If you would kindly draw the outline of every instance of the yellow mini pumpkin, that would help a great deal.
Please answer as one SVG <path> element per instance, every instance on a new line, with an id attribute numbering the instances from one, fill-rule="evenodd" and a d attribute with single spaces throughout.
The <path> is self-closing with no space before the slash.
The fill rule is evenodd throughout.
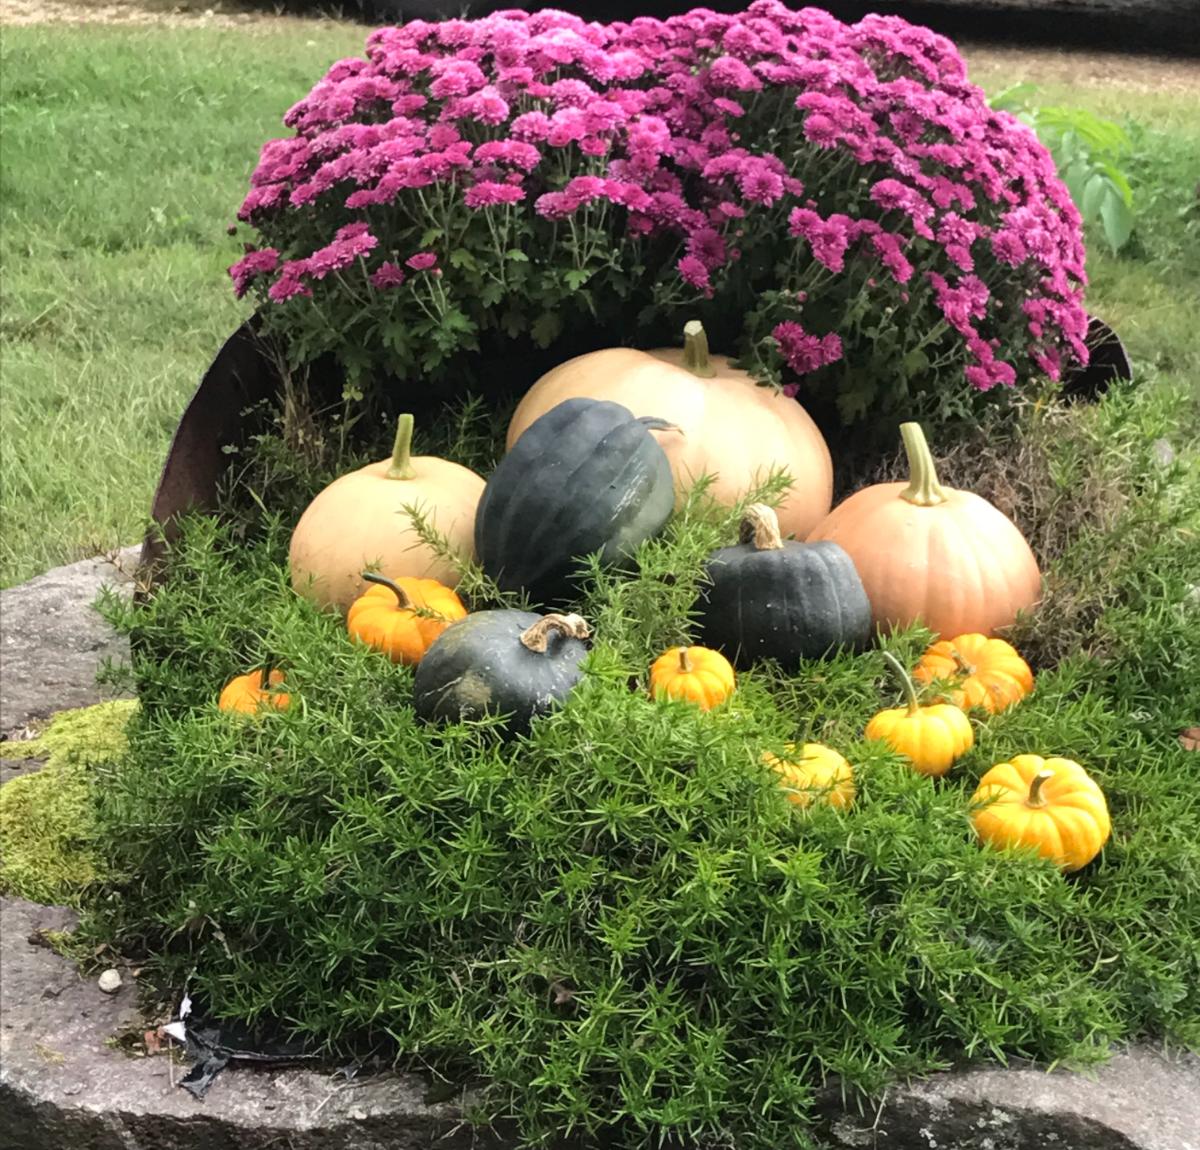
<path id="1" fill-rule="evenodd" d="M 807 807 L 815 800 L 828 802 L 832 806 L 843 809 L 849 807 L 856 793 L 852 767 L 838 751 L 820 744 L 804 743 L 796 755 L 794 744 L 788 744 L 785 748 L 786 757 L 782 758 L 765 751 L 762 757 L 764 763 L 779 773 L 781 786 L 789 801 L 801 807 Z"/>
<path id="2" fill-rule="evenodd" d="M 284 710 L 290 706 L 291 695 L 277 689 L 284 681 L 284 673 L 279 670 L 271 670 L 267 678 L 267 688 L 263 686 L 263 669 L 260 668 L 235 677 L 227 683 L 220 693 L 218 704 L 220 710 L 255 715 L 261 708 L 268 707 Z"/>
<path id="3" fill-rule="evenodd" d="M 386 654 L 396 663 L 416 664 L 434 642 L 450 624 L 466 616 L 467 611 L 455 591 L 436 580 L 402 576 L 394 581 L 376 573 L 364 572 L 362 578 L 372 585 L 351 605 L 347 617 L 347 630 L 351 636 Z"/>
<path id="4" fill-rule="evenodd" d="M 927 776 L 940 777 L 947 773 L 953 763 L 974 746 L 974 734 L 969 719 L 959 707 L 944 703 L 920 706 L 912 681 L 897 659 L 888 651 L 882 655 L 902 683 L 907 699 L 907 706 L 880 711 L 868 723 L 864 733 L 866 738 L 883 741 L 909 760 L 916 771 Z"/>
<path id="5" fill-rule="evenodd" d="M 1111 834 L 1111 823 L 1105 797 L 1100 787 L 1077 762 L 1063 758 L 1025 754 L 996 765 L 984 774 L 972 800 L 972 821 L 981 840 L 995 847 L 1029 846 L 1068 872 L 1080 869 L 1095 858 Z"/>
<path id="6" fill-rule="evenodd" d="M 926 684 L 941 679 L 954 681 L 956 685 L 948 694 L 948 701 L 962 708 L 982 707 L 991 714 L 1002 711 L 1020 701 L 1034 689 L 1034 677 L 1027 663 L 1009 643 L 977 633 L 969 633 L 935 643 L 924 653 L 913 672 L 913 679 Z"/>
<path id="7" fill-rule="evenodd" d="M 726 700 L 735 690 L 735 671 L 729 661 L 719 652 L 698 646 L 670 648 L 652 664 L 650 671 L 650 691 L 655 700 L 665 698 L 692 702 L 704 710 L 709 710 Z"/>

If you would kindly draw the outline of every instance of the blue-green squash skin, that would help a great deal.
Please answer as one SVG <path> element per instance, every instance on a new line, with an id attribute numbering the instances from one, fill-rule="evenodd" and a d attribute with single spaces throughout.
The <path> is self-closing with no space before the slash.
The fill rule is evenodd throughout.
<path id="1" fill-rule="evenodd" d="M 698 606 L 698 628 L 702 644 L 720 650 L 740 669 L 764 659 L 776 660 L 786 670 L 795 670 L 802 659 L 820 659 L 840 650 L 862 651 L 873 636 L 871 605 L 852 559 L 838 544 L 826 541 L 807 543 L 779 540 L 778 526 L 769 508 L 755 508 L 747 514 L 771 513 L 765 527 L 760 524 L 757 538 L 750 518 L 743 524 L 742 543 L 711 553 Z"/>
<path id="2" fill-rule="evenodd" d="M 579 616 L 545 616 L 518 610 L 489 610 L 471 614 L 448 627 L 425 653 L 416 669 L 412 702 L 419 717 L 428 722 L 441 723 L 480 719 L 489 715 L 507 717 L 503 728 L 510 736 L 527 732 L 533 719 L 548 712 L 568 695 L 582 677 L 582 663 L 588 649 L 582 639 L 588 632 Z M 531 649 L 522 639 L 543 618 L 564 619 L 564 626 L 546 628 L 544 650 Z"/>
<path id="3" fill-rule="evenodd" d="M 484 571 L 504 591 L 525 591 L 533 603 L 547 605 L 568 602 L 575 594 L 574 578 L 584 558 L 598 552 L 602 565 L 613 566 L 629 556 L 640 543 L 660 533 L 674 509 L 675 493 L 668 456 L 647 428 L 657 421 L 636 419 L 628 409 L 612 402 L 575 398 L 557 405 L 529 426 L 494 470 L 478 506 L 475 523 L 476 555 Z"/>

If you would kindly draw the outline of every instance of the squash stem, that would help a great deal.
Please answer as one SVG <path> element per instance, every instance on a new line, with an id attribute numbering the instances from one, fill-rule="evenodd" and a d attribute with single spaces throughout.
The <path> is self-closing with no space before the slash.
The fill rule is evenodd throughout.
<path id="1" fill-rule="evenodd" d="M 1046 799 L 1041 793 L 1042 788 L 1046 782 L 1054 777 L 1054 771 L 1046 769 L 1038 772 L 1030 784 L 1030 792 L 1026 802 L 1027 806 L 1034 809 L 1043 808 L 1046 804 Z"/>
<path id="2" fill-rule="evenodd" d="M 532 652 L 541 654 L 547 652 L 550 634 L 556 633 L 569 638 L 584 640 L 590 635 L 590 630 L 585 620 L 577 614 L 564 615 L 552 614 L 540 618 L 522 633 L 519 638 L 522 645 Z"/>
<path id="3" fill-rule="evenodd" d="M 917 506 L 931 507 L 946 502 L 948 498 L 947 491 L 939 484 L 933 458 L 920 425 L 914 422 L 907 422 L 900 425 L 900 431 L 907 457 L 910 475 L 909 485 L 900 493 L 900 497 Z"/>
<path id="4" fill-rule="evenodd" d="M 756 550 L 778 550 L 784 547 L 776 512 L 769 505 L 759 503 L 746 507 L 739 532 L 739 542 L 743 544 L 752 543 Z"/>
<path id="5" fill-rule="evenodd" d="M 956 666 L 956 672 L 961 675 L 971 675 L 975 673 L 976 668 L 965 659 L 957 649 L 952 649 L 951 654 Z"/>
<path id="6" fill-rule="evenodd" d="M 414 606 L 411 596 L 394 581 L 378 573 L 369 571 L 362 574 L 363 581 L 388 588 L 396 597 L 400 608 L 406 610 L 413 610 Z"/>
<path id="7" fill-rule="evenodd" d="M 414 422 L 412 414 L 402 414 L 398 419 L 391 463 L 384 476 L 389 479 L 406 480 L 415 478 L 416 473 L 411 464 L 411 446 Z"/>
<path id="8" fill-rule="evenodd" d="M 909 674 L 900 662 L 891 652 L 883 651 L 882 656 L 902 686 L 907 700 L 908 716 L 915 716 L 919 710 L 919 702 L 915 687 Z"/>
<path id="9" fill-rule="evenodd" d="M 684 326 L 683 366 L 692 374 L 701 378 L 712 378 L 716 373 L 710 361 L 707 336 L 701 322 L 697 320 L 690 320 Z"/>
<path id="10" fill-rule="evenodd" d="M 689 655 L 689 648 L 685 647 L 679 647 L 679 668 L 682 673 L 691 673 L 693 669 L 693 665 Z"/>

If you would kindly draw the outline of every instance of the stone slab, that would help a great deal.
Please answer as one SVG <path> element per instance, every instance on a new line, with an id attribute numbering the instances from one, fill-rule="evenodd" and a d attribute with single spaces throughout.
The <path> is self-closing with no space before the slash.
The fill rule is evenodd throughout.
<path id="1" fill-rule="evenodd" d="M 70 928 L 75 918 L 69 910 L 0 898 L 0 1146 L 34 1150 L 323 1150 L 455 1150 L 486 1146 L 462 1120 L 456 1101 L 424 1103 L 428 1084 L 414 1075 L 379 1076 L 359 1085 L 340 1083 L 330 1074 L 309 1070 L 227 1068 L 202 1101 L 175 1085 L 185 1068 L 166 1055 L 135 1058 L 106 1044 L 115 1034 L 144 1025 L 136 1005 L 136 986 L 130 977 L 114 995 L 102 994 L 94 978 L 81 978 L 72 964 L 44 945 L 28 941 L 40 931 Z"/>
<path id="2" fill-rule="evenodd" d="M 96 673 L 105 660 L 127 661 L 129 645 L 108 626 L 92 606 L 104 585 L 130 590 L 139 548 L 127 548 L 111 558 L 87 559 L 49 571 L 23 584 L 0 591 L 0 736 L 19 734 L 28 724 L 62 710 L 86 706 L 118 696 L 116 692 L 95 682 Z"/>

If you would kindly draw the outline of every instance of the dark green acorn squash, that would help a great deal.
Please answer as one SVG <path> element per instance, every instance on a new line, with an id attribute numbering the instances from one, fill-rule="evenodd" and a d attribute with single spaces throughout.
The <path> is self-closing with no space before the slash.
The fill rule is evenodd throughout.
<path id="1" fill-rule="evenodd" d="M 525 590 L 536 604 L 560 603 L 570 598 L 580 561 L 597 552 L 604 565 L 614 565 L 663 528 L 674 507 L 673 479 L 668 458 L 649 428 L 668 426 L 659 420 L 637 420 L 627 408 L 611 402 L 574 398 L 561 403 L 532 423 L 494 470 L 476 510 L 475 553 L 484 571 L 505 591 Z"/>
<path id="2" fill-rule="evenodd" d="M 821 658 L 839 648 L 862 650 L 871 639 L 871 606 L 851 557 L 839 545 L 828 542 L 804 543 L 781 540 L 777 518 L 770 507 L 759 504 L 747 508 L 738 545 L 713 552 L 707 565 L 707 584 L 700 595 L 698 624 L 704 645 L 721 650 L 740 668 L 762 659 L 774 659 L 787 669 L 794 669 L 802 658 Z"/>
<path id="3" fill-rule="evenodd" d="M 527 731 L 533 718 L 549 710 L 569 693 L 582 676 L 581 663 L 586 653 L 587 623 L 577 615 L 545 615 L 513 610 L 490 610 L 471 614 L 448 627 L 426 651 L 415 672 L 413 705 L 419 717 L 429 722 L 450 722 L 492 715 L 507 716 L 506 728 L 511 735 Z"/>

